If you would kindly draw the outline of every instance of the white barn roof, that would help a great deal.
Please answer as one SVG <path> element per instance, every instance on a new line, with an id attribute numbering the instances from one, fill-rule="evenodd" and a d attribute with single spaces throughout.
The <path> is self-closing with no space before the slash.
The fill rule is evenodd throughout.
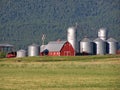
<path id="1" fill-rule="evenodd" d="M 67 41 L 50 41 L 45 47 L 42 52 L 45 50 L 52 51 L 60 51 L 61 50 L 63 46 Z"/>

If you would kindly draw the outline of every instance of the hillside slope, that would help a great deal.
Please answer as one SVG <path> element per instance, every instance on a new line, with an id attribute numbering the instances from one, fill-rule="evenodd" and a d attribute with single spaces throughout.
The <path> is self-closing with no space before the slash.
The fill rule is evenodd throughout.
<path id="1" fill-rule="evenodd" d="M 99 28 L 104 27 L 109 31 L 109 36 L 113 37 L 120 41 L 120 4 L 119 6 L 120 0 L 0 0 L 0 43 L 9 43 L 13 44 L 18 48 L 27 48 L 27 45 L 34 43 L 41 44 L 41 41 L 42 33 L 45 33 L 47 37 L 46 39 L 46 43 L 51 40 L 64 39 L 66 39 L 66 31 L 69 26 L 75 25 L 76 21 L 79 25 L 78 30 L 78 36 L 79 40 L 83 38 L 85 36 L 87 36 L 91 38 L 96 38 L 97 36 L 97 32 Z"/>

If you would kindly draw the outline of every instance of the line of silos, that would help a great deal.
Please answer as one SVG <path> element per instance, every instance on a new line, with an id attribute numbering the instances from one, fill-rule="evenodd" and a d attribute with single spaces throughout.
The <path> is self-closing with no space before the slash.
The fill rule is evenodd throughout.
<path id="1" fill-rule="evenodd" d="M 33 45 L 29 45 L 28 48 L 28 56 L 35 56 L 39 56 L 40 52 L 40 47 L 36 44 L 31 44 Z M 26 57 L 27 55 L 27 54 L 26 50 L 20 49 L 22 50 L 18 50 L 17 52 L 17 56 L 15 57 L 19 58 Z"/>
<path id="2" fill-rule="evenodd" d="M 97 55 L 102 55 L 106 54 L 106 44 L 102 39 L 98 38 L 94 40 L 93 41 L 88 38 L 85 38 L 81 40 L 80 43 L 80 52 L 81 54 L 85 54 L 92 55 L 92 54 Z"/>
<path id="3" fill-rule="evenodd" d="M 91 54 L 97 55 L 112 54 L 116 54 L 117 48 L 117 41 L 115 39 L 111 38 L 109 38 L 109 39 L 105 41 L 99 38 L 98 38 L 94 40 L 93 41 L 88 38 L 85 38 L 81 40 L 80 43 L 80 53 L 82 54 L 86 54 L 93 55 Z"/>

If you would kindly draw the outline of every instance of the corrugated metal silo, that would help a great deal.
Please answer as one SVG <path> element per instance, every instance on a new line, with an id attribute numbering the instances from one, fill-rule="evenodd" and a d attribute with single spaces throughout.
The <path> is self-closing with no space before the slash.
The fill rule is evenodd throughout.
<path id="1" fill-rule="evenodd" d="M 105 41 L 99 38 L 98 38 L 94 40 L 94 44 L 93 49 L 94 49 L 94 53 L 98 55 L 102 55 L 106 54 L 106 45 Z"/>
<path id="2" fill-rule="evenodd" d="M 117 48 L 117 40 L 113 39 L 114 38 L 110 38 L 107 40 L 108 46 L 108 54 L 116 54 Z"/>
<path id="3" fill-rule="evenodd" d="M 76 28 L 74 27 L 69 27 L 67 31 L 67 38 L 68 42 L 72 45 L 75 51 L 76 51 Z"/>
<path id="4" fill-rule="evenodd" d="M 33 44 L 29 46 L 28 47 L 28 56 L 38 56 L 40 53 L 40 47 L 38 46 L 39 45 Z"/>
<path id="5" fill-rule="evenodd" d="M 83 38 L 85 39 L 81 40 L 80 45 L 80 53 L 93 54 L 93 42 L 88 38 Z"/>
<path id="6" fill-rule="evenodd" d="M 22 50 L 18 50 L 17 52 L 17 56 L 18 58 L 21 57 L 26 57 L 26 51 L 21 49 Z"/>
<path id="7" fill-rule="evenodd" d="M 107 38 L 107 30 L 104 28 L 100 28 L 98 32 L 98 37 L 103 40 L 105 41 Z"/>

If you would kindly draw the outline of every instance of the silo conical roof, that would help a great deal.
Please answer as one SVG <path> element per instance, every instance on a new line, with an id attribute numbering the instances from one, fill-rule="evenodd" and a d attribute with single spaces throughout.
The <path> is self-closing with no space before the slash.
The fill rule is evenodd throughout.
<path id="1" fill-rule="evenodd" d="M 80 41 L 82 42 L 91 42 L 93 41 L 88 38 L 85 38 Z"/>
<path id="2" fill-rule="evenodd" d="M 23 49 L 19 49 L 21 50 L 17 50 L 20 52 L 27 52 Z"/>
<path id="3" fill-rule="evenodd" d="M 95 42 L 104 42 L 102 39 L 98 38 L 93 41 Z"/>
<path id="4" fill-rule="evenodd" d="M 40 46 L 34 43 L 28 46 L 29 47 L 38 47 Z"/>
<path id="5" fill-rule="evenodd" d="M 109 42 L 116 42 L 118 41 L 113 38 L 110 38 L 106 41 Z"/>

